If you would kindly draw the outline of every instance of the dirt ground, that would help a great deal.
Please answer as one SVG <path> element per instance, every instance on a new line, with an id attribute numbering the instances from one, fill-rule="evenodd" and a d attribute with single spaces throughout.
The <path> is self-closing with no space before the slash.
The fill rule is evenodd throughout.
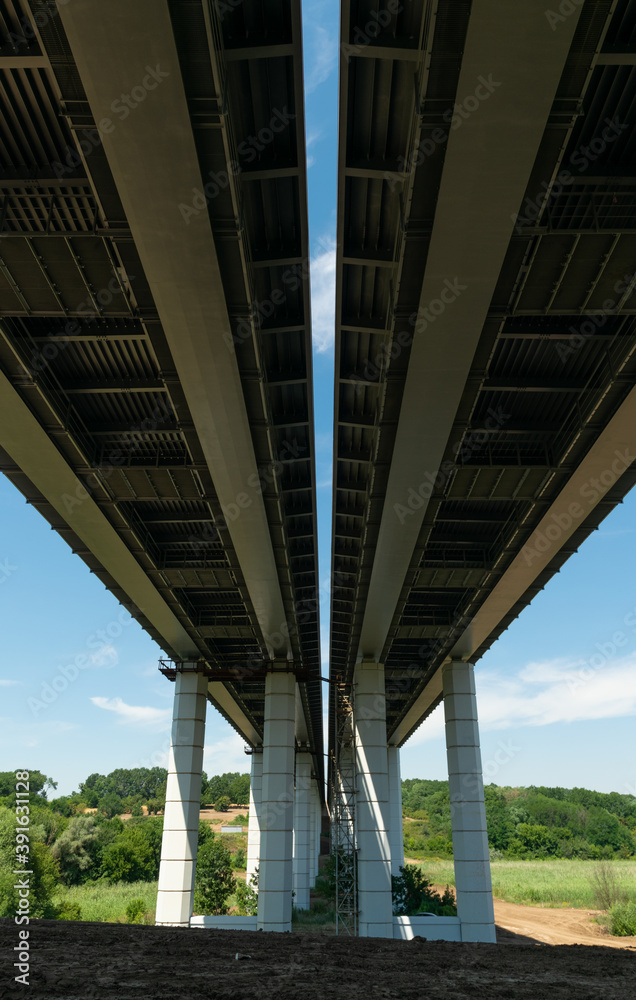
<path id="1" fill-rule="evenodd" d="M 211 807 L 201 809 L 200 816 L 201 820 L 208 821 L 214 830 L 220 830 L 222 825 L 226 825 L 230 823 L 239 815 L 248 816 L 248 806 L 235 806 L 230 808 L 225 812 L 219 812 Z M 243 826 L 243 832 L 247 833 L 247 822 Z"/>
<path id="2" fill-rule="evenodd" d="M 211 931 L 73 922 L 35 921 L 31 925 L 31 972 L 28 996 L 50 1000 L 100 1000 L 140 998 L 155 1000 L 189 1000 L 193 997 L 213 1000 L 343 1000 L 371 1000 L 375 998 L 455 1000 L 544 1000 L 633 1000 L 636 990 L 636 955 L 630 951 L 583 945 L 557 946 L 538 944 L 504 930 L 500 934 L 501 945 L 434 943 L 419 939 L 409 942 L 289 934 L 283 935 L 227 931 Z M 18 937 L 14 923 L 0 920 L 3 998 L 25 996 L 25 987 L 13 980 L 12 951 Z"/>
<path id="3" fill-rule="evenodd" d="M 499 928 L 532 939 L 537 942 L 555 945 L 599 945 L 621 949 L 632 949 L 636 957 L 636 937 L 612 937 L 598 924 L 592 919 L 598 913 L 576 908 L 558 908 L 536 907 L 510 903 L 495 899 L 494 906 L 496 923 Z M 636 980 L 634 986 L 634 997 L 636 997 Z"/>
<path id="4" fill-rule="evenodd" d="M 636 954 L 636 937 L 611 937 L 603 926 L 595 922 L 594 917 L 598 916 L 599 912 L 579 908 L 563 907 L 556 908 L 516 904 L 494 898 L 495 921 L 499 931 L 510 931 L 511 935 L 531 939 L 535 942 L 556 945 L 599 945 L 622 949 L 632 949 Z M 445 887 L 440 885 L 433 885 L 434 889 L 441 893 Z M 633 995 L 636 1000 L 636 984 Z M 500 932 L 500 940 L 505 940 Z"/>

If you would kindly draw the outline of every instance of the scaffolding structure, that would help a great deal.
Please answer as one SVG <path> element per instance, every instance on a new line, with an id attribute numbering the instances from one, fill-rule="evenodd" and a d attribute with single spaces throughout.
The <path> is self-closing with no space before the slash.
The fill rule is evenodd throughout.
<path id="1" fill-rule="evenodd" d="M 335 856 L 336 912 L 336 934 L 358 935 L 357 876 L 356 826 L 355 815 L 356 793 L 356 767 L 355 734 L 353 710 L 353 692 L 338 684 L 335 688 L 335 742 L 333 762 L 333 798 L 332 843 Z"/>

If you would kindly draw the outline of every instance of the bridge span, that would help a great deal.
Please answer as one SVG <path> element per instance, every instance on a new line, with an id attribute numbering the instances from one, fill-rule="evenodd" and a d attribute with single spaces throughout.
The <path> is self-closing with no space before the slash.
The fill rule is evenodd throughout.
<path id="1" fill-rule="evenodd" d="M 245 740 L 252 761 L 248 877 L 258 876 L 258 914 L 240 925 L 282 931 L 291 928 L 292 905 L 308 908 L 328 812 L 337 867 L 339 931 L 384 938 L 432 931 L 392 914 L 391 877 L 403 862 L 399 749 L 442 700 L 445 708 L 458 916 L 435 920 L 435 936 L 464 941 L 495 940 L 473 665 L 636 482 L 636 0 L 585 0 L 546 10 L 544 0 L 341 0 L 333 509 L 327 754 L 323 742 L 306 167 L 300 1 L 177 0 L 5 0 L 0 17 L 0 468 L 166 652 L 162 670 L 176 686 L 157 914 L 158 923 L 207 926 L 216 920 L 192 916 L 206 706 L 209 701 Z"/>

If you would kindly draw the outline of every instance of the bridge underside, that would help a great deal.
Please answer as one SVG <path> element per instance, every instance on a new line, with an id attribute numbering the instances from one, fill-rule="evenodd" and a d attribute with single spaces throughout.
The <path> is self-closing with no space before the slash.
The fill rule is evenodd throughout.
<path id="1" fill-rule="evenodd" d="M 443 699 L 445 710 L 457 894 L 464 939 L 492 940 L 492 902 L 472 666 L 636 483 L 636 189 L 634 132 L 636 4 L 587 2 L 554 19 L 543 3 L 424 2 L 387 7 L 377 31 L 371 3 L 342 3 L 332 571 L 329 746 L 334 769 L 329 802 L 340 818 L 344 810 L 357 863 L 360 934 L 372 899 L 390 898 L 389 866 L 400 859 L 401 835 L 390 828 L 402 812 L 389 776 L 399 748 Z M 339 738 L 366 682 L 371 663 L 381 670 L 374 703 L 383 737 L 353 726 L 357 793 L 346 794 L 348 759 Z M 378 821 L 374 838 L 361 833 L 359 810 L 365 810 L 370 791 Z"/>
<path id="2" fill-rule="evenodd" d="M 191 924 L 206 710 L 211 702 L 245 739 L 252 762 L 248 878 L 258 877 L 258 912 L 249 925 L 279 931 L 291 928 L 291 901 L 306 908 L 318 865 L 324 789 L 308 238 L 300 0 L 215 4 L 202 0 L 78 0 L 56 7 L 41 0 L 6 0 L 0 12 L 0 468 L 164 650 L 175 699 L 157 919 L 168 924 Z M 557 16 L 539 0 L 493 3 L 489 0 L 341 0 L 341 18 L 328 801 L 338 862 L 338 922 L 344 932 L 386 937 L 431 933 L 392 914 L 391 877 L 403 864 L 399 748 L 442 700 L 445 710 L 458 914 L 435 924 L 436 937 L 492 942 L 494 929 L 473 665 L 636 482 L 636 0 L 588 0 Z"/>

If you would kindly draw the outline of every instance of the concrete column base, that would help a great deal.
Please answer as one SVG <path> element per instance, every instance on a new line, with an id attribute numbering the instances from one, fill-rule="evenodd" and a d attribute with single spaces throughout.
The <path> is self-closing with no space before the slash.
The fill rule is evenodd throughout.
<path id="1" fill-rule="evenodd" d="M 176 674 L 171 745 L 169 756 L 167 786 L 156 911 L 156 925 L 189 926 L 192 913 L 201 793 L 201 781 L 208 683 L 206 676 L 200 672 L 180 672 Z"/>
<path id="2" fill-rule="evenodd" d="M 310 753 L 296 753 L 296 760 L 295 801 L 294 806 L 294 858 L 293 871 L 294 905 L 298 910 L 309 910 L 310 858 L 310 804 L 312 760 Z"/>
<path id="3" fill-rule="evenodd" d="M 253 752 L 251 758 L 251 769 L 247 853 L 246 878 L 247 883 L 250 884 L 259 867 L 260 857 L 260 818 L 262 803 L 262 780 L 263 758 L 262 752 Z"/>
<path id="4" fill-rule="evenodd" d="M 395 876 L 399 875 L 399 870 L 404 864 L 402 801 L 400 758 L 399 747 L 388 747 L 387 751 L 388 765 L 389 797 L 389 832 L 391 851 L 391 873 Z"/>
<path id="5" fill-rule="evenodd" d="M 265 713 L 263 755 L 260 854 L 257 925 L 259 930 L 284 932 L 291 930 L 292 906 L 292 865 L 295 744 L 295 676 L 289 672 L 272 672 L 267 675 L 265 690 Z"/>
<path id="6" fill-rule="evenodd" d="M 442 668 L 442 672 L 451 815 L 457 906 L 461 925 L 462 941 L 496 942 L 482 771 L 473 665 L 462 661 L 453 661 Z"/>
<path id="7" fill-rule="evenodd" d="M 355 670 L 354 724 L 355 728 L 357 789 L 356 800 L 356 839 L 358 854 L 358 932 L 360 936 L 393 938 L 393 927 L 391 880 L 391 854 L 388 825 L 389 817 L 388 766 L 386 732 L 386 704 L 383 666 L 374 662 L 363 661 Z"/>

